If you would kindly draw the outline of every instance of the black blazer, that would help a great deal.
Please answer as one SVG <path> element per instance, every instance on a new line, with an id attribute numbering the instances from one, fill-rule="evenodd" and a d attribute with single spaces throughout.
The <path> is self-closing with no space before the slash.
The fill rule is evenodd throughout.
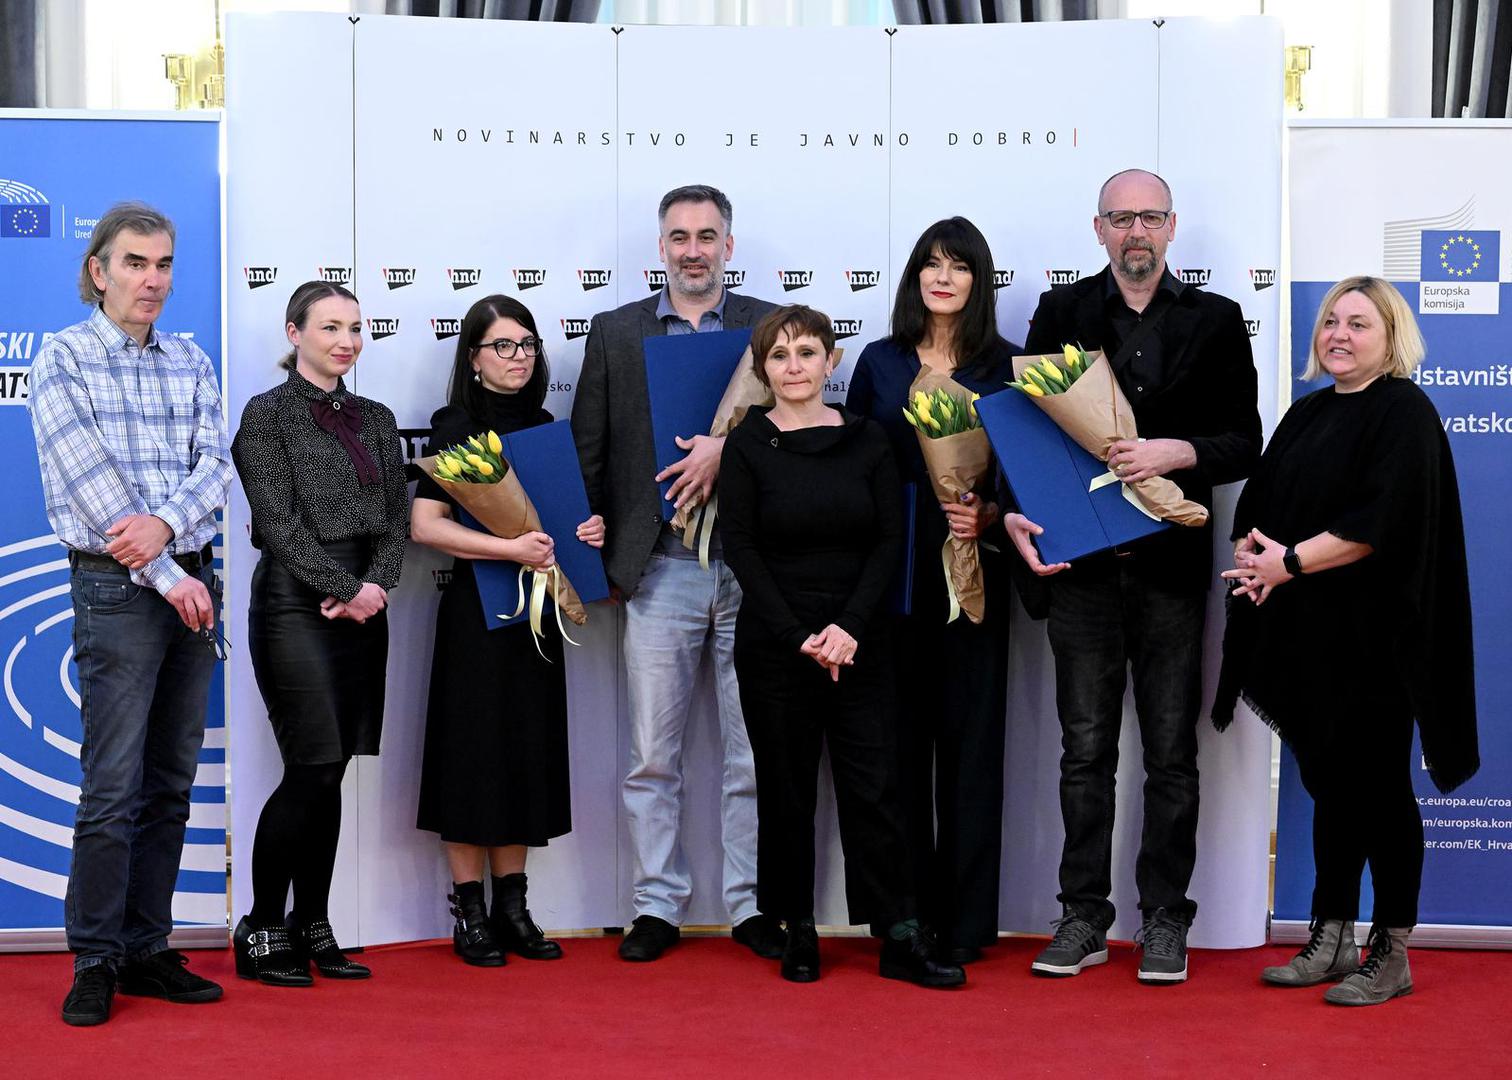
<path id="1" fill-rule="evenodd" d="M 1168 372 L 1164 384 L 1144 394 L 1133 409 L 1141 438 L 1181 438 L 1195 446 L 1197 467 L 1168 474 L 1187 497 L 1209 508 L 1209 523 L 1204 528 L 1176 527 L 1134 544 L 1137 562 L 1174 588 L 1206 591 L 1212 576 L 1212 499 L 1214 486 L 1244 480 L 1258 461 L 1262 446 L 1262 430 L 1257 408 L 1257 380 L 1248 333 L 1239 305 L 1225 297 L 1187 285 L 1153 331 L 1160 340 Z M 1114 338 L 1105 303 L 1111 269 L 1105 267 L 1098 275 L 1042 293 L 1025 346 L 1026 354 L 1057 353 L 1065 343 L 1079 343 L 1088 350 L 1102 348 Z M 1125 391 L 1132 403 L 1136 396 L 1126 384 Z M 1122 385 L 1127 373 L 1115 369 Z"/>
<path id="2" fill-rule="evenodd" d="M 642 343 L 646 338 L 665 334 L 665 326 L 655 315 L 662 295 L 658 293 L 593 317 L 570 420 L 591 509 L 606 519 L 606 541 L 603 553 L 607 576 L 627 597 L 634 592 L 661 531 L 666 507 L 654 478 L 657 473 Z M 775 307 L 770 302 L 729 292 L 724 305 L 724 325 L 727 330 L 749 327 Z"/>

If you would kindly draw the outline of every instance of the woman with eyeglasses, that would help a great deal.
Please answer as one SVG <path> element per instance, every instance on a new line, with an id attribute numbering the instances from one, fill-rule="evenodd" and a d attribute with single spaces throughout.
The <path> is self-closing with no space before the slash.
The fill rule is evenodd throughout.
<path id="1" fill-rule="evenodd" d="M 1008 619 L 1008 568 L 1001 556 L 984 544 L 980 555 L 987 598 L 984 621 L 977 625 L 962 617 L 947 625 L 948 601 L 939 553 L 948 536 L 970 539 L 1001 537 L 1000 512 L 992 488 L 966 494 L 957 504 L 936 501 L 918 441 L 902 412 L 910 386 L 924 368 L 949 376 L 968 390 L 985 395 L 999 392 L 1012 377 L 1011 357 L 1021 350 L 999 335 L 996 319 L 993 258 L 986 238 L 969 219 L 954 217 L 933 223 L 917 239 L 900 279 L 891 318 L 891 335 L 865 347 L 849 381 L 847 409 L 878 422 L 888 434 L 904 481 L 914 484 L 914 560 L 910 614 L 896 616 L 897 682 L 902 790 L 923 915 L 938 935 L 944 957 L 958 964 L 980 959 L 982 947 L 997 941 L 1007 683 Z"/>
<path id="2" fill-rule="evenodd" d="M 252 574 L 248 649 L 284 765 L 284 775 L 262 809 L 252 846 L 253 906 L 234 933 L 237 975 L 277 986 L 311 986 L 310 960 L 324 978 L 366 979 L 370 969 L 347 959 L 336 942 L 327 911 L 341 822 L 341 781 L 352 756 L 378 754 L 383 713 L 388 635 L 385 607 L 388 591 L 398 584 L 408 531 L 407 483 L 394 414 L 382 404 L 350 393 L 344 381 L 364 346 L 357 298 L 340 286 L 313 280 L 296 289 L 287 306 L 285 333 L 294 350 L 280 364 L 288 373 L 284 383 L 248 401 L 231 450 L 251 513 L 251 543 L 263 553 Z M 292 883 L 293 911 L 284 912 Z"/>
<path id="3" fill-rule="evenodd" d="M 538 961 L 560 958 L 562 951 L 533 921 L 526 905 L 526 853 L 571 830 L 565 675 L 561 639 L 551 619 L 544 620 L 540 652 L 526 623 L 488 630 L 472 565 L 474 560 L 504 560 L 544 570 L 554 563 L 554 539 L 540 531 L 505 540 L 458 522 L 457 506 L 434 479 L 422 477 L 411 510 L 412 539 L 457 558 L 437 615 L 417 827 L 440 834 L 452 875 L 453 950 L 469 965 L 503 966 L 507 951 Z M 492 295 L 476 301 L 462 320 L 445 406 L 433 416 L 429 447 L 433 453 L 490 430 L 502 436 L 553 420 L 543 406 L 550 373 L 533 314 L 512 296 Z M 596 514 L 576 528 L 579 540 L 600 548 L 605 536 L 603 519 Z M 484 870 L 491 872 L 492 913 L 485 908 Z"/>

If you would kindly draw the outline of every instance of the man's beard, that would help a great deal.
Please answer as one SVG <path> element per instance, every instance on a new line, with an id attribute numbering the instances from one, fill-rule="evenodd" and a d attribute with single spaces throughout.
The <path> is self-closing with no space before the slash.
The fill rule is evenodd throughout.
<path id="1" fill-rule="evenodd" d="M 1152 275 L 1155 271 L 1159 261 L 1152 246 L 1143 246 L 1132 244 L 1121 251 L 1118 262 L 1118 267 L 1122 276 L 1131 281 L 1140 282 Z M 1141 263 L 1134 263 L 1130 257 L 1137 252 L 1145 254 L 1148 258 Z"/>
<path id="2" fill-rule="evenodd" d="M 669 272 L 678 292 L 685 296 L 703 298 L 715 293 L 723 284 L 723 264 L 716 265 L 712 263 L 705 264 L 706 272 L 702 281 L 691 281 L 684 275 L 682 265 Z"/>

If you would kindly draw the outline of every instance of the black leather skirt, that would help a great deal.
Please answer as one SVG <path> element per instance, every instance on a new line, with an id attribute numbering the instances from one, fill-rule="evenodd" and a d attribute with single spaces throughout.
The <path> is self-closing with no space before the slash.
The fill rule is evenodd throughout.
<path id="1" fill-rule="evenodd" d="M 388 632 L 386 610 L 361 625 L 349 619 L 327 619 L 319 608 L 324 596 L 300 582 L 275 558 L 265 553 L 257 564 L 252 577 L 248 632 L 249 650 L 255 675 L 285 764 L 329 764 L 356 755 L 375 755 L 379 751 L 384 703 Z M 360 578 L 369 561 L 369 544 L 364 538 L 321 545 L 334 560 Z"/>

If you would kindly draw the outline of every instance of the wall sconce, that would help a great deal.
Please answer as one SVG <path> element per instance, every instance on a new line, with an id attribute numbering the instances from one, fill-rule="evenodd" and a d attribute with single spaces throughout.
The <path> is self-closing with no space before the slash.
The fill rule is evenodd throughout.
<path id="1" fill-rule="evenodd" d="M 194 54 L 184 53 L 164 54 L 165 78 L 173 85 L 175 92 L 175 108 L 179 110 L 194 108 L 224 108 L 224 51 L 220 30 L 220 4 L 217 0 L 215 14 L 215 41 L 212 45 Z"/>
<path id="2" fill-rule="evenodd" d="M 1310 70 L 1312 46 L 1286 46 L 1285 54 L 1284 101 L 1287 108 L 1302 112 L 1304 108 L 1302 97 L 1302 77 Z"/>

